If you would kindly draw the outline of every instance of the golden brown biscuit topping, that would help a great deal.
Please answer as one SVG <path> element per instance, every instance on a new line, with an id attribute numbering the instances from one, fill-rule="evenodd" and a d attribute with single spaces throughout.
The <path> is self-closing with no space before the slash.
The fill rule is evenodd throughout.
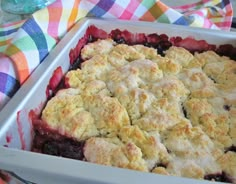
<path id="1" fill-rule="evenodd" d="M 85 139 L 84 153 L 85 159 L 90 162 L 101 164 L 162 174 L 196 178 L 211 178 L 213 174 L 222 173 L 236 182 L 236 153 L 231 151 L 225 151 L 236 143 L 236 62 L 226 57 L 221 57 L 212 51 L 192 54 L 183 48 L 173 46 L 167 51 L 165 57 L 158 55 L 155 49 L 139 45 L 129 46 L 125 44 L 116 45 L 111 39 L 107 39 L 88 44 L 82 49 L 81 56 L 86 60 L 79 69 L 67 72 L 66 79 L 70 88 L 61 90 L 48 103 L 43 112 L 42 118 L 51 127 L 64 134 L 69 135 L 79 141 Z"/>

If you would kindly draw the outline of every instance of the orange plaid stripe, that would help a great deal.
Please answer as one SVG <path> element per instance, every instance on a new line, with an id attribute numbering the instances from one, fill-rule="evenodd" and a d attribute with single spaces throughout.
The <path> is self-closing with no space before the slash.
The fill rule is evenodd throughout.
<path id="1" fill-rule="evenodd" d="M 168 10 L 168 7 L 164 4 L 161 2 L 159 1 L 154 4 L 153 5 L 140 19 L 140 20 L 149 21 L 156 21 L 161 15 Z"/>
<path id="2" fill-rule="evenodd" d="M 14 45 L 11 45 L 6 51 L 6 55 L 8 55 L 10 57 L 14 64 L 16 68 L 16 70 L 18 74 L 18 79 L 21 85 L 28 77 L 29 77 L 30 73 L 26 56 L 24 54 L 19 48 Z"/>
<path id="3" fill-rule="evenodd" d="M 81 0 L 75 0 L 72 10 L 70 16 L 68 20 L 67 29 L 68 31 L 71 27 L 72 26 L 73 26 L 76 21 L 76 18 L 78 14 L 78 9 L 80 1 Z"/>

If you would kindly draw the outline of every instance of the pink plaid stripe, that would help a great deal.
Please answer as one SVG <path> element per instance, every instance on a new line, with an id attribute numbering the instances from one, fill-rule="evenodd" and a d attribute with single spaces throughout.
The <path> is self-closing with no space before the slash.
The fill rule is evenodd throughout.
<path id="1" fill-rule="evenodd" d="M 62 13 L 62 2 L 60 1 L 56 1 L 56 3 L 54 3 L 54 6 L 50 6 L 48 7 L 49 19 L 49 23 L 47 31 L 51 36 L 57 39 L 59 35 L 58 34 L 58 29 L 60 21 L 57 21 L 61 19 Z"/>
<path id="2" fill-rule="evenodd" d="M 16 78 L 16 72 L 14 66 L 14 65 L 10 59 L 10 58 L 6 56 L 1 53 L 0 54 L 0 62 L 1 60 L 0 65 L 0 71 L 1 73 L 5 73 L 15 78 Z"/>
<path id="3" fill-rule="evenodd" d="M 176 11 L 183 12 L 190 11 L 194 9 L 200 5 L 202 5 L 202 4 L 201 0 L 200 2 L 189 4 L 184 5 L 180 6 L 174 6 L 170 8 L 172 8 L 176 10 Z"/>
<path id="4" fill-rule="evenodd" d="M 139 4 L 137 0 L 131 0 L 130 2 L 122 14 L 119 18 L 124 19 L 129 19 L 133 16 L 133 12 L 135 12 L 135 11 L 140 4 Z"/>
<path id="5" fill-rule="evenodd" d="M 0 53 L 0 61 L 1 59 L 0 66 L 0 72 L 8 73 L 10 68 L 10 64 L 11 60 L 7 57 Z"/>
<path id="6" fill-rule="evenodd" d="M 22 20 L 20 21 L 9 23 L 4 24 L 0 25 L 0 29 L 4 28 L 3 29 L 6 28 L 4 29 L 10 30 L 8 29 L 16 28 L 22 25 L 25 21 L 26 20 Z"/>
<path id="7" fill-rule="evenodd" d="M 121 4 L 115 3 L 110 9 L 109 13 L 113 15 L 115 17 L 119 17 L 123 14 L 121 13 L 126 9 L 120 5 Z"/>

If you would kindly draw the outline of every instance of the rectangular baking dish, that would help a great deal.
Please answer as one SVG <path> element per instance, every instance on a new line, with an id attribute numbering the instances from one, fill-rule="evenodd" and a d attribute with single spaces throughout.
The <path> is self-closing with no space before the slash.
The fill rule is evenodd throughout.
<path id="1" fill-rule="evenodd" d="M 94 25 L 98 28 L 109 32 L 115 29 L 126 30 L 132 33 L 146 33 L 144 34 L 156 33 L 160 34 L 165 33 L 170 37 L 179 36 L 183 38 L 191 36 L 198 40 L 206 40 L 208 43 L 217 45 L 228 44 L 236 45 L 236 33 L 181 26 L 157 23 L 117 20 L 90 19 L 86 18 L 78 22 L 50 53 L 46 58 L 27 80 L 0 113 L 0 170 L 9 171 L 24 179 L 33 183 L 58 183 L 99 183 L 103 184 L 108 183 L 124 184 L 133 183 L 137 184 L 149 182 L 152 183 L 156 182 L 174 184 L 195 183 L 210 183 L 212 182 L 177 177 L 146 173 L 124 169 L 110 167 L 69 159 L 57 157 L 30 152 L 32 137 L 32 125 L 30 119 L 32 111 L 40 113 L 46 101 L 47 97 L 46 93 L 50 79 L 59 67 L 62 74 L 68 71 L 70 64 L 69 60 L 70 50 L 76 47 L 77 43 L 84 35 L 89 26 Z"/>

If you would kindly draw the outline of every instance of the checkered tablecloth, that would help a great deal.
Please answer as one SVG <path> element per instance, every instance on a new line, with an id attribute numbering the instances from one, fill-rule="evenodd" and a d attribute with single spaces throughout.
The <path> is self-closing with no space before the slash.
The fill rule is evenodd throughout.
<path id="1" fill-rule="evenodd" d="M 202 0 L 197 3 L 187 5 L 179 7 L 169 7 L 158 0 L 58 0 L 46 8 L 36 12 L 29 19 L 0 26 L 0 111 L 8 101 L 9 101 L 32 72 L 44 59 L 53 48 L 63 37 L 78 20 L 84 17 L 96 17 L 146 21 L 158 22 L 214 29 L 230 30 L 233 14 L 232 6 L 229 0 Z"/>

